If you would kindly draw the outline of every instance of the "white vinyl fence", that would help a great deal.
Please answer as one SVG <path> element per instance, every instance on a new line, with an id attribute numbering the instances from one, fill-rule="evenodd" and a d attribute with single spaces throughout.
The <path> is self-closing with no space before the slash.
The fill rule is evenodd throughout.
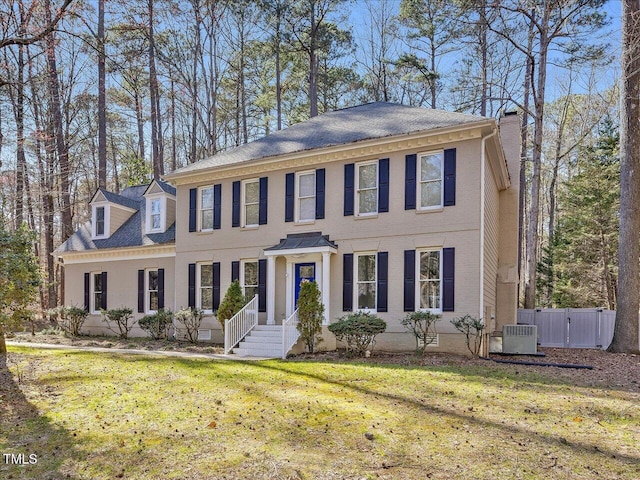
<path id="1" fill-rule="evenodd" d="M 586 348 L 597 348 L 606 349 L 612 341 L 615 319 L 615 311 L 591 308 L 593 309 L 518 309 L 517 324 L 536 325 L 538 334 L 538 344 L 543 347 Z"/>

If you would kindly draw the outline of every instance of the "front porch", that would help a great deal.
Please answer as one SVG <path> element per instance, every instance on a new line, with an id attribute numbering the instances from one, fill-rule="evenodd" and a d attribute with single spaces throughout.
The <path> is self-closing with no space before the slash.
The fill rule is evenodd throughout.
<path id="1" fill-rule="evenodd" d="M 244 309 L 227 322 L 225 329 L 225 352 L 231 352 L 245 356 L 286 357 L 287 353 L 296 345 L 299 337 L 297 329 L 297 302 L 300 283 L 304 280 L 315 281 L 318 285 L 325 308 L 323 326 L 327 326 L 331 317 L 331 255 L 337 253 L 337 245 L 319 232 L 298 234 L 290 234 L 277 245 L 263 250 L 267 261 L 266 298 L 266 325 L 258 325 L 258 295 Z M 276 309 L 277 304 L 284 307 L 284 314 L 277 320 Z"/>

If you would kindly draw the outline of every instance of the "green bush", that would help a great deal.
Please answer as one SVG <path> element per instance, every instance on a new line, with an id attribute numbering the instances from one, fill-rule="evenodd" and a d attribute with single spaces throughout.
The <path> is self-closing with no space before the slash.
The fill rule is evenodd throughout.
<path id="1" fill-rule="evenodd" d="M 75 337 L 79 336 L 81 328 L 85 321 L 88 313 L 85 309 L 77 306 L 59 306 L 58 308 L 47 310 L 47 315 L 52 319 L 56 318 L 57 325 L 66 333 L 64 334 Z"/>
<path id="2" fill-rule="evenodd" d="M 467 347 L 474 357 L 478 357 L 480 350 L 482 341 L 482 337 L 485 327 L 483 320 L 480 318 L 476 318 L 467 314 L 461 317 L 451 320 L 451 324 L 459 331 L 465 335 Z"/>
<path id="3" fill-rule="evenodd" d="M 375 337 L 386 330 L 386 323 L 380 318 L 367 312 L 357 312 L 340 317 L 337 322 L 329 325 L 328 329 L 335 335 L 338 341 L 344 341 L 347 346 L 347 352 L 352 355 L 360 356 L 364 356 L 367 351 L 371 352 L 375 344 Z"/>
<path id="4" fill-rule="evenodd" d="M 155 340 L 163 340 L 168 338 L 170 327 L 171 329 L 173 318 L 173 312 L 169 309 L 159 309 L 157 313 L 153 314 L 147 315 L 138 320 L 138 325 L 149 334 L 149 336 Z"/>
<path id="5" fill-rule="evenodd" d="M 218 320 L 221 326 L 223 334 L 224 334 L 226 320 L 230 319 L 244 307 L 247 303 L 238 280 L 234 280 L 228 288 L 216 314 Z"/>
<path id="6" fill-rule="evenodd" d="M 300 333 L 300 337 L 304 342 L 309 352 L 313 353 L 317 344 L 321 342 L 322 338 L 318 335 L 322 332 L 322 325 L 324 310 L 324 306 L 321 301 L 321 295 L 316 282 L 303 281 L 300 286 L 300 290 L 298 300 L 298 323 L 297 328 Z"/>
<path id="7" fill-rule="evenodd" d="M 409 312 L 401 321 L 402 325 L 414 335 L 416 339 L 416 351 L 420 352 L 424 355 L 426 351 L 426 347 L 436 339 L 437 332 L 435 326 L 436 322 L 442 317 L 440 315 L 425 311 Z M 422 347 L 420 350 L 420 342 L 422 342 Z"/>
<path id="8" fill-rule="evenodd" d="M 124 308 L 105 310 L 101 310 L 103 317 L 103 321 L 107 323 L 107 328 L 121 338 L 124 339 L 128 338 L 128 334 L 135 324 L 135 320 L 133 317 L 133 313 L 132 309 L 125 307 Z"/>
<path id="9" fill-rule="evenodd" d="M 175 312 L 175 320 L 184 326 L 185 332 L 185 338 L 192 343 L 197 343 L 198 339 L 198 333 L 204 314 L 203 310 L 193 307 L 189 307 Z"/>

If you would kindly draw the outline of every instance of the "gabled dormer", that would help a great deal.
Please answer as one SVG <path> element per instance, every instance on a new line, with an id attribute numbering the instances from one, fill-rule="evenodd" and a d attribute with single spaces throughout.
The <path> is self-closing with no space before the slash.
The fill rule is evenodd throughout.
<path id="1" fill-rule="evenodd" d="M 144 193 L 145 201 L 145 234 L 150 234 L 163 233 L 175 222 L 176 208 L 175 188 L 168 184 L 160 180 L 153 180 Z"/>
<path id="2" fill-rule="evenodd" d="M 91 235 L 93 240 L 107 239 L 125 223 L 131 216 L 137 212 L 138 206 L 134 200 L 112 193 L 100 188 L 96 192 L 90 201 L 91 211 Z"/>

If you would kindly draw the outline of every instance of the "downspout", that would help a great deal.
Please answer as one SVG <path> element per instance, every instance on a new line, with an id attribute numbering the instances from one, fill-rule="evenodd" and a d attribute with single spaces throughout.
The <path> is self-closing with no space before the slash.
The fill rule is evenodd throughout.
<path id="1" fill-rule="evenodd" d="M 481 144 L 481 156 L 480 207 L 480 250 L 479 254 L 480 258 L 480 270 L 479 303 L 479 318 L 483 318 L 484 314 L 484 270 L 485 264 L 484 260 L 485 246 L 485 182 L 486 148 L 486 140 L 494 136 L 499 132 L 494 128 L 492 133 L 482 137 Z M 487 319 L 485 319 L 485 324 L 486 326 Z"/>

